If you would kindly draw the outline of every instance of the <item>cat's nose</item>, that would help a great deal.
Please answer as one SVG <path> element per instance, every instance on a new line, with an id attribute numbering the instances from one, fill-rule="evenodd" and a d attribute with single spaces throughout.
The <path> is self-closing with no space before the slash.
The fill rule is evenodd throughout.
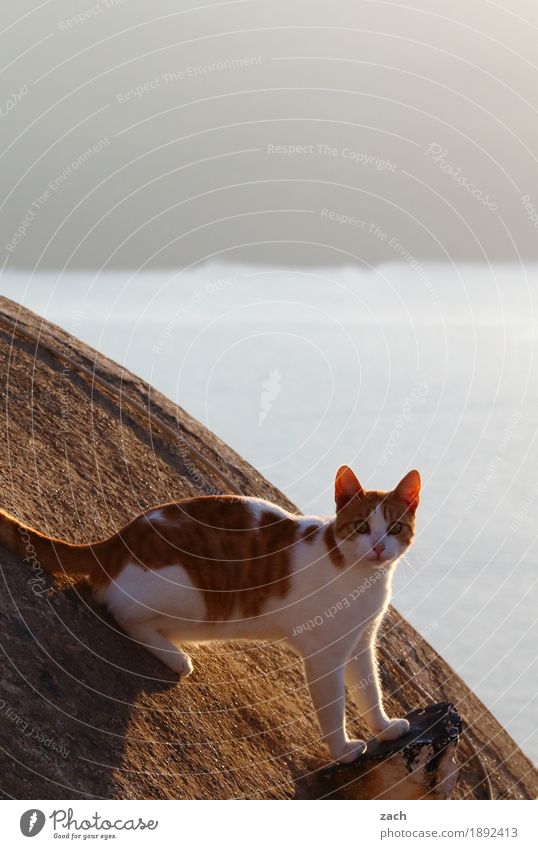
<path id="1" fill-rule="evenodd" d="M 380 542 L 376 544 L 373 546 L 373 550 L 379 557 L 385 549 L 385 544 Z"/>

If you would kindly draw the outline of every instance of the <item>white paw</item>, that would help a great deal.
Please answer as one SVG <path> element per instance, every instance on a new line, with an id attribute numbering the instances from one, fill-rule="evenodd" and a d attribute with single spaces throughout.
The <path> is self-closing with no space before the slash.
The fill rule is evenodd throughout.
<path id="1" fill-rule="evenodd" d="M 339 762 L 348 764 L 354 761 L 366 751 L 367 745 L 365 741 L 358 739 L 352 739 L 347 741 L 343 749 L 336 757 Z"/>
<path id="2" fill-rule="evenodd" d="M 190 657 L 186 654 L 178 650 L 177 654 L 173 654 L 167 662 L 170 668 L 178 674 L 181 678 L 189 676 L 193 671 L 193 665 Z"/>
<path id="3" fill-rule="evenodd" d="M 388 720 L 386 726 L 375 735 L 381 741 L 390 741 L 395 740 L 403 736 L 409 731 L 410 725 L 406 719 L 400 719 L 397 718 Z"/>

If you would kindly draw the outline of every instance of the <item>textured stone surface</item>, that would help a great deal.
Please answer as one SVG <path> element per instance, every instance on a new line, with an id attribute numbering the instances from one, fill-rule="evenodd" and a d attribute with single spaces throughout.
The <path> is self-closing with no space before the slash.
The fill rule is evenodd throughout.
<path id="1" fill-rule="evenodd" d="M 19 798 L 218 798 L 233 797 L 292 798 L 298 781 L 328 762 L 305 688 L 299 663 L 289 651 L 277 645 L 239 644 L 200 647 L 194 651 L 195 673 L 178 687 L 158 661 L 130 641 L 93 603 L 84 586 L 29 584 L 35 576 L 30 567 L 0 549 L 0 611 L 0 788 L 4 795 Z M 0 316 L 18 317 L 24 327 L 62 350 L 64 358 L 59 360 L 31 341 L 21 341 L 0 323 L 1 420 L 3 451 L 0 473 L 2 506 L 41 530 L 78 542 L 103 537 L 148 506 L 212 489 L 224 491 L 223 472 L 242 493 L 263 496 L 290 507 L 285 497 L 217 437 L 153 389 L 76 340 L 5 299 L 0 299 Z M 448 665 L 394 610 L 383 628 L 381 667 L 388 712 L 398 716 L 441 699 L 455 703 L 465 725 L 457 755 L 461 773 L 453 796 L 483 798 L 486 792 L 483 770 L 475 751 L 490 774 L 495 797 L 535 798 L 538 788 L 535 769 L 500 725 Z M 120 391 L 120 398 L 112 397 L 73 368 L 77 361 L 102 375 Z M 134 399 L 170 425 L 173 435 L 154 430 L 146 413 L 131 409 L 125 399 Z M 211 461 L 213 473 L 187 452 L 189 444 Z M 367 734 L 351 711 L 350 722 L 354 734 Z"/>

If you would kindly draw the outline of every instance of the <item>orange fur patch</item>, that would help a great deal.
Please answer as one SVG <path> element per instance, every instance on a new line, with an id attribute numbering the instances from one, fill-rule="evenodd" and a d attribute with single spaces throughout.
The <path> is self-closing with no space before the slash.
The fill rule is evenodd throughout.
<path id="1" fill-rule="evenodd" d="M 333 564 L 338 567 L 342 567 L 345 562 L 344 556 L 338 547 L 335 536 L 333 524 L 328 524 L 325 529 L 324 534 L 324 541 L 330 558 Z"/>

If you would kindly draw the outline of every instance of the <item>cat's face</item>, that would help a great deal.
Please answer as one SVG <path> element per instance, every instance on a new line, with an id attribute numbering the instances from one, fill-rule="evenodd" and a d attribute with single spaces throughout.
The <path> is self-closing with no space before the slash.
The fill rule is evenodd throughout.
<path id="1" fill-rule="evenodd" d="M 389 564 L 401 556 L 411 544 L 415 529 L 415 513 L 419 502 L 420 478 L 418 471 L 409 472 L 392 492 L 365 491 L 350 468 L 344 465 L 337 472 L 335 483 L 336 516 L 335 533 L 339 545 L 345 548 L 348 555 L 362 561 L 370 562 L 374 565 L 383 563 Z"/>

